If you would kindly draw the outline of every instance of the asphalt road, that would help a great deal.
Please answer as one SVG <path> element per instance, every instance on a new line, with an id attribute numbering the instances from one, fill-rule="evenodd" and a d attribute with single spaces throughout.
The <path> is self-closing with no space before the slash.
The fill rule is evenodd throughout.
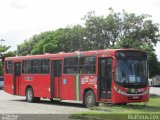
<path id="1" fill-rule="evenodd" d="M 25 101 L 25 97 L 19 96 L 14 96 L 6 93 L 2 90 L 0 90 L 0 120 L 70 120 L 69 118 L 70 114 L 76 113 L 78 112 L 89 111 L 89 109 L 85 108 L 82 104 L 78 103 L 67 103 L 70 101 L 64 102 L 50 102 L 50 100 L 42 99 L 40 102 L 36 103 L 29 103 Z"/>
<path id="2" fill-rule="evenodd" d="M 160 96 L 160 87 L 150 87 L 150 94 L 155 94 Z"/>
<path id="3" fill-rule="evenodd" d="M 1 114 L 5 113 L 22 114 L 69 114 L 78 112 L 89 111 L 89 109 L 85 108 L 82 104 L 78 103 L 71 103 L 63 102 L 59 103 L 59 102 L 54 103 L 49 100 L 42 99 L 39 103 L 29 103 L 25 101 L 25 97 L 19 96 L 14 96 L 6 93 L 2 90 L 0 90 L 0 112 Z"/>

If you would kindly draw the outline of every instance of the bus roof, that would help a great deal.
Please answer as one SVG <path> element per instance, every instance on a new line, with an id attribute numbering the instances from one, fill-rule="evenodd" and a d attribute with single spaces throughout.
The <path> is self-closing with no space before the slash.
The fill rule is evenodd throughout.
<path id="1" fill-rule="evenodd" d="M 12 60 L 18 60 L 33 59 L 37 59 L 42 58 L 40 59 L 51 58 L 59 58 L 64 57 L 79 56 L 77 55 L 83 56 L 84 54 L 84 56 L 88 55 L 92 56 L 90 55 L 102 54 L 106 54 L 104 53 L 108 52 L 113 55 L 115 52 L 116 51 L 129 51 L 127 50 L 132 51 L 138 51 L 145 52 L 143 51 L 131 48 L 127 49 L 123 48 L 121 49 L 111 49 L 99 50 L 83 51 L 79 51 L 64 53 L 66 52 L 61 52 L 54 54 L 47 53 L 39 55 L 29 55 L 23 56 L 7 57 L 6 56 L 5 61 Z"/>

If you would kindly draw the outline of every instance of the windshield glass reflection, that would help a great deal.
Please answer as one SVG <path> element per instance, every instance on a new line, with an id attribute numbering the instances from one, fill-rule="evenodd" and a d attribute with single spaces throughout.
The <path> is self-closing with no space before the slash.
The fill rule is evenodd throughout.
<path id="1" fill-rule="evenodd" d="M 126 83 L 137 84 L 135 83 L 140 84 L 138 83 L 146 84 L 148 81 L 147 65 L 147 61 L 143 60 L 117 60 L 117 64 L 115 76 L 115 81 L 121 83 Z"/>

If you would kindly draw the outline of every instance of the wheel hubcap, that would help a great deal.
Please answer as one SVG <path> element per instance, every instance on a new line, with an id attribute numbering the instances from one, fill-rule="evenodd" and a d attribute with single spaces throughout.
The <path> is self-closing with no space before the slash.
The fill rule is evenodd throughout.
<path id="1" fill-rule="evenodd" d="M 30 90 L 28 93 L 28 99 L 31 100 L 33 95 L 32 96 L 32 92 Z"/>
<path id="2" fill-rule="evenodd" d="M 91 105 L 94 103 L 94 99 L 92 95 L 89 95 L 87 98 L 88 104 Z"/>

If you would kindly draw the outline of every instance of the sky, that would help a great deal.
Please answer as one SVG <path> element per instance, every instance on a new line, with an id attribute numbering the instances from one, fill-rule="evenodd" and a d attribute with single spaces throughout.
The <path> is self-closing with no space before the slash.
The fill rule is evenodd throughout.
<path id="1" fill-rule="evenodd" d="M 121 12 L 123 9 L 130 13 L 135 13 L 138 15 L 145 13 L 143 14 L 148 14 L 152 16 L 152 20 L 156 23 L 160 23 L 160 13 L 159 15 L 160 7 L 160 0 L 0 0 L 0 40 L 2 39 L 6 40 L 1 43 L 2 44 L 3 44 L 11 46 L 10 50 L 16 50 L 18 44 L 22 44 L 24 40 L 31 38 L 34 34 L 38 34 L 42 32 L 53 30 L 60 28 L 66 27 L 68 25 L 83 24 L 84 21 L 80 20 L 87 14 L 87 12 L 95 10 L 97 16 L 98 15 L 107 15 L 109 12 L 108 8 L 112 7 L 116 12 Z M 155 48 L 159 61 L 160 59 L 160 41 Z"/>

